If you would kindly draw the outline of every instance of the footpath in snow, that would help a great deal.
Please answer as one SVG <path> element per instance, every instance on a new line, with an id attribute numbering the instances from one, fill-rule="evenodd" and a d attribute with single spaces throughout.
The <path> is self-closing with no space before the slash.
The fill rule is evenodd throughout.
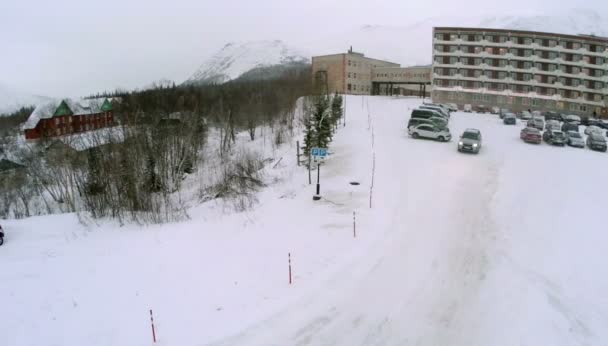
<path id="1" fill-rule="evenodd" d="M 321 170 L 321 201 L 312 202 L 315 186 L 308 184 L 308 172 L 295 163 L 295 143 L 278 150 L 279 165 L 266 171 L 272 183 L 258 195 L 259 203 L 251 211 L 230 215 L 215 201 L 192 208 L 190 221 L 159 226 L 119 226 L 111 222 L 82 226 L 75 215 L 57 215 L 2 222 L 11 232 L 11 239 L 0 250 L 0 295 L 5 297 L 0 309 L 0 334 L 5 345 L 152 345 L 148 310 L 153 308 L 159 345 L 590 345 L 608 345 L 608 270 L 603 260 L 608 246 L 602 215 L 608 155 L 588 150 L 525 144 L 518 139 L 521 126 L 504 126 L 497 116 L 454 112 L 449 126 L 455 138 L 449 143 L 410 139 L 404 129 L 410 112 L 421 100 L 405 98 L 347 96 L 346 101 L 346 125 L 335 135 L 331 156 Z M 467 127 L 480 128 L 485 139 L 480 155 L 459 154 L 456 150 L 457 136 Z M 293 284 L 288 283 L 287 253 L 292 256 Z M 356 215 L 356 237 L 353 237 L 353 211 Z"/>

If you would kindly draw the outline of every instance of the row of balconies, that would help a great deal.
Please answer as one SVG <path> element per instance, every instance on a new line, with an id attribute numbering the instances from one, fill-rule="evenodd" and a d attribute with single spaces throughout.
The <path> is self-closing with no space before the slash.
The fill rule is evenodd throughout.
<path id="1" fill-rule="evenodd" d="M 591 55 L 601 57 L 608 57 L 608 48 L 602 52 L 593 52 L 582 47 L 578 49 L 569 49 L 559 45 L 552 47 L 541 46 L 535 43 L 529 44 L 518 44 L 511 41 L 507 41 L 502 43 L 498 42 L 491 42 L 486 40 L 478 41 L 467 41 L 460 39 L 449 41 L 434 39 L 433 44 L 464 45 L 472 45 L 477 46 L 513 48 L 529 49 L 534 48 L 538 50 L 542 50 L 566 53 Z"/>
<path id="2" fill-rule="evenodd" d="M 435 74 L 433 74 L 433 79 L 457 80 L 472 81 L 494 82 L 495 83 L 511 84 L 532 86 L 539 87 L 543 87 L 559 89 L 607 95 L 608 93 L 608 88 L 604 87 L 599 89 L 594 89 L 588 88 L 582 84 L 575 86 L 568 86 L 560 82 L 550 83 L 543 83 L 533 79 L 527 81 L 523 80 L 517 80 L 510 77 L 499 79 L 488 78 L 487 76 L 481 76 L 477 77 L 473 76 L 465 76 L 458 74 L 451 76 L 446 76 Z"/>
<path id="3" fill-rule="evenodd" d="M 540 70 L 535 67 L 524 69 L 516 68 L 510 65 L 502 67 L 500 66 L 493 66 L 485 64 L 475 65 L 468 65 L 460 63 L 452 64 L 444 64 L 434 63 L 433 68 L 437 67 L 446 68 L 473 69 L 491 70 L 492 71 L 515 73 L 528 73 L 554 76 L 572 78 L 603 82 L 608 83 L 608 73 L 600 77 L 587 75 L 582 72 L 577 74 L 567 73 L 561 70 L 547 71 Z"/>
<path id="4" fill-rule="evenodd" d="M 533 91 L 529 92 L 518 92 L 510 90 L 496 90 L 485 88 L 471 88 L 460 86 L 434 86 L 433 90 L 448 91 L 471 92 L 491 94 L 502 96 L 514 96 L 536 98 L 555 101 L 562 101 L 573 102 L 596 106 L 602 107 L 606 107 L 606 103 L 603 101 L 586 100 L 582 95 L 576 98 L 565 98 L 558 94 L 552 95 L 545 95 L 539 94 Z"/>
<path id="5" fill-rule="evenodd" d="M 588 63 L 583 60 L 575 61 L 571 61 L 565 60 L 560 57 L 552 59 L 540 57 L 536 55 L 524 56 L 518 56 L 511 53 L 507 53 L 503 55 L 490 54 L 484 51 L 477 53 L 471 53 L 459 51 L 451 52 L 445 52 L 434 50 L 434 56 L 460 57 L 467 58 L 488 58 L 509 60 L 528 61 L 544 63 L 554 63 L 558 64 L 579 66 L 583 67 L 604 69 L 608 68 L 608 58 L 601 64 L 592 64 Z"/>

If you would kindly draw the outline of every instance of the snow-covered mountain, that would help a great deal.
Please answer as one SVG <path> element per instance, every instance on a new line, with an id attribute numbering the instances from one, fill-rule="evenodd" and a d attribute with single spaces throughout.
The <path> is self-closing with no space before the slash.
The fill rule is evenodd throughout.
<path id="1" fill-rule="evenodd" d="M 25 106 L 34 106 L 40 103 L 45 102 L 49 100 L 49 98 L 42 96 L 38 96 L 29 94 L 12 88 L 0 83 L 0 116 L 8 114 L 13 112 Z"/>
<path id="2" fill-rule="evenodd" d="M 228 43 L 218 52 L 202 64 L 198 70 L 188 79 L 183 83 L 188 84 L 199 84 L 222 83 L 239 77 L 249 71 L 256 69 L 279 65 L 284 66 L 294 64 L 301 64 L 308 63 L 310 59 L 308 55 L 298 50 L 291 47 L 279 40 L 272 41 L 255 41 L 238 44 L 234 43 Z"/>

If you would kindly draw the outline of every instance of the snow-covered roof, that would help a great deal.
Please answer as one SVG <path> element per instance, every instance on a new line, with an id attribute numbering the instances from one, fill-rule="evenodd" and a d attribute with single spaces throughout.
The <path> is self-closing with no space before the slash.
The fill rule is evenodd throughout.
<path id="1" fill-rule="evenodd" d="M 74 115 L 83 115 L 94 114 L 102 112 L 101 108 L 106 98 L 86 99 L 71 99 L 67 98 L 65 99 L 55 99 L 38 105 L 31 114 L 23 126 L 24 130 L 35 128 L 41 119 L 48 119 L 52 118 L 55 112 L 63 100 Z"/>

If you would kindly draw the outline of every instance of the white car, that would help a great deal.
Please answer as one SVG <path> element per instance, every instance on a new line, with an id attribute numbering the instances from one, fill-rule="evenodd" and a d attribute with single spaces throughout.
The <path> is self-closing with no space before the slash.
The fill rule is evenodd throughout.
<path id="1" fill-rule="evenodd" d="M 464 112 L 472 112 L 472 105 L 470 104 L 465 104 L 464 107 Z"/>
<path id="2" fill-rule="evenodd" d="M 580 124 L 581 120 L 581 118 L 579 116 L 575 115 L 566 115 L 565 120 L 566 121 L 572 123 Z"/>
<path id="3" fill-rule="evenodd" d="M 604 135 L 603 134 L 603 129 L 597 126 L 591 125 L 593 126 L 587 126 L 584 132 L 586 135 L 590 135 L 592 133 L 596 133 Z"/>
<path id="4" fill-rule="evenodd" d="M 584 148 L 585 146 L 585 142 L 583 138 L 578 131 L 569 131 L 567 133 L 566 131 L 567 143 L 568 145 L 573 147 Z"/>
<path id="5" fill-rule="evenodd" d="M 452 112 L 458 111 L 458 107 L 457 104 L 453 103 L 448 103 L 447 105 L 450 111 L 454 111 Z"/>
<path id="6" fill-rule="evenodd" d="M 532 115 L 531 113 L 527 111 L 523 111 L 520 116 L 522 120 L 527 120 L 532 119 Z"/>
<path id="7" fill-rule="evenodd" d="M 434 139 L 440 141 L 447 141 L 451 140 L 451 135 L 448 128 L 441 128 L 433 125 L 425 124 L 421 124 L 414 127 L 409 128 L 408 132 L 412 137 L 416 139 L 421 138 L 427 138 Z"/>
<path id="8" fill-rule="evenodd" d="M 491 113 L 494 114 L 500 114 L 500 108 L 498 107 L 492 107 L 491 109 Z"/>

